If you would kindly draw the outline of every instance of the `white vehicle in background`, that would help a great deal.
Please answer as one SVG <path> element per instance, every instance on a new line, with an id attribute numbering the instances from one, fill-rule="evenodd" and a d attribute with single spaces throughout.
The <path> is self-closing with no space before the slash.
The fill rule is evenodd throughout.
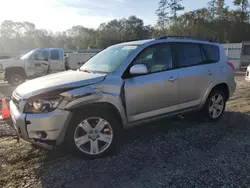
<path id="1" fill-rule="evenodd" d="M 31 51 L 19 58 L 6 59 L 0 60 L 0 73 L 4 73 L 4 79 L 8 81 L 11 85 L 15 86 L 20 84 L 26 80 L 26 79 L 30 79 L 42 76 L 49 74 L 55 73 L 71 69 L 74 70 L 78 69 L 81 66 L 89 59 L 100 51 L 85 52 L 79 53 L 64 53 L 64 50 L 60 48 L 39 48 Z"/>
<path id="2" fill-rule="evenodd" d="M 77 52 L 64 52 L 65 54 L 65 58 L 66 64 L 69 64 L 69 69 L 73 69 L 74 70 L 78 68 L 84 64 L 86 62 L 92 57 L 96 54 L 100 52 L 103 49 L 88 49 Z"/>
<path id="3" fill-rule="evenodd" d="M 225 51 L 229 61 L 233 63 L 236 70 L 241 71 L 246 71 L 247 68 L 250 63 L 250 41 L 243 41 L 240 43 L 231 43 L 223 44 Z"/>

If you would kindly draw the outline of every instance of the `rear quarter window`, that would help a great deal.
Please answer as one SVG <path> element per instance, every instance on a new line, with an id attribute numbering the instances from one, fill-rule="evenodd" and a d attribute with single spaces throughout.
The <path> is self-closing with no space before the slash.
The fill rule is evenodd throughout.
<path id="1" fill-rule="evenodd" d="M 202 48 L 205 56 L 205 61 L 208 63 L 215 63 L 219 61 L 220 59 L 220 52 L 218 46 L 214 45 L 204 44 L 202 44 Z"/>

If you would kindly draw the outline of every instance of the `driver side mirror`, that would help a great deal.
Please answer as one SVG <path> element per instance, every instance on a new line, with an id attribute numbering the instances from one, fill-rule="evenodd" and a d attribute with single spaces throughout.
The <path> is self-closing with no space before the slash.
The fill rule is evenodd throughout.
<path id="1" fill-rule="evenodd" d="M 147 69 L 146 65 L 142 64 L 135 64 L 137 65 L 133 65 L 130 69 L 130 74 L 133 75 L 138 75 L 147 74 L 148 73 L 148 69 Z"/>

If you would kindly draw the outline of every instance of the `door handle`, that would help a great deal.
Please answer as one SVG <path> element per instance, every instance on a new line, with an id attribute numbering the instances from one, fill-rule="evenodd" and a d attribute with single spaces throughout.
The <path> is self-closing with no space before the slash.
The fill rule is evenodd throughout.
<path id="1" fill-rule="evenodd" d="M 177 78 L 172 76 L 167 80 L 170 82 L 175 82 L 173 81 L 177 80 Z"/>
<path id="2" fill-rule="evenodd" d="M 213 74 L 209 69 L 208 71 L 208 75 L 212 75 Z"/>

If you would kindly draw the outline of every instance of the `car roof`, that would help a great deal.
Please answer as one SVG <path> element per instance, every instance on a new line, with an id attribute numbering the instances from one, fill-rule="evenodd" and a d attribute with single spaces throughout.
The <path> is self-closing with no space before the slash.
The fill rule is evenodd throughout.
<path id="1" fill-rule="evenodd" d="M 144 44 L 154 42 L 152 43 L 157 43 L 157 41 L 168 42 L 184 42 L 193 43 L 191 42 L 207 44 L 219 45 L 220 44 L 209 40 L 205 40 L 197 39 L 189 37 L 170 37 L 172 36 L 163 38 L 159 37 L 154 39 L 142 40 L 126 42 L 118 44 L 116 45 L 142 45 Z"/>
<path id="2" fill-rule="evenodd" d="M 141 45 L 149 42 L 155 40 L 153 39 L 148 39 L 146 40 L 140 40 L 127 42 L 116 44 L 119 45 Z"/>

